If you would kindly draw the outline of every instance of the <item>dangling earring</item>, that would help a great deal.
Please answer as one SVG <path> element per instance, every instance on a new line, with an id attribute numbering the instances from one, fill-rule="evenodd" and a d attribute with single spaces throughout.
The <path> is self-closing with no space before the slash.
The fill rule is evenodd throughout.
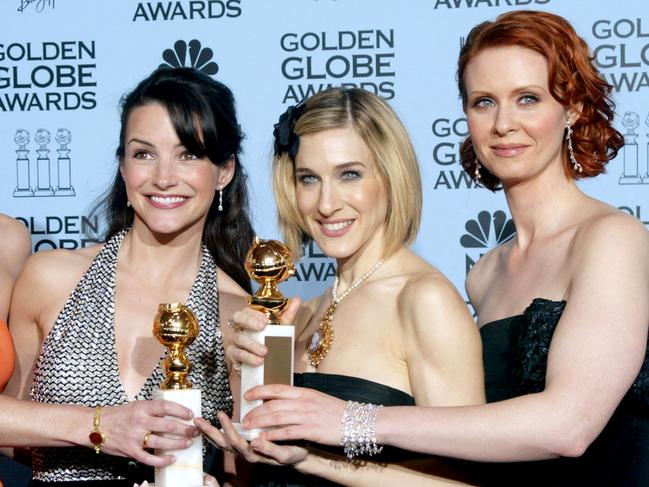
<path id="1" fill-rule="evenodd" d="M 575 157 L 572 143 L 572 139 L 571 137 L 573 132 L 569 120 L 566 123 L 566 133 L 565 138 L 567 142 L 568 146 L 568 154 L 574 170 L 575 172 L 582 173 L 583 169 L 582 165 L 577 161 Z"/>
<path id="2" fill-rule="evenodd" d="M 218 211 L 223 211 L 223 190 L 221 189 L 219 189 L 219 196 Z"/>
<path id="3" fill-rule="evenodd" d="M 479 161 L 476 156 L 475 160 L 474 179 L 475 179 L 477 183 L 479 183 L 481 179 L 481 172 L 480 174 L 481 165 Z"/>

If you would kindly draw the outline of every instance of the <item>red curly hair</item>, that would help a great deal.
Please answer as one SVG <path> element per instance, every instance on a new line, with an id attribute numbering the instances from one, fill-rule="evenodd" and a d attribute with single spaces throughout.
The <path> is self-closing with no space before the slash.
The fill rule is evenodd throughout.
<path id="1" fill-rule="evenodd" d="M 530 49 L 544 56 L 548 60 L 549 74 L 548 84 L 551 95 L 560 103 L 579 115 L 572 127 L 572 138 L 575 157 L 583 168 L 583 172 L 576 172 L 569 161 L 566 142 L 564 145 L 564 164 L 566 172 L 571 178 L 592 177 L 605 171 L 604 165 L 615 156 L 624 143 L 623 137 L 612 125 L 615 105 L 611 97 L 612 86 L 606 82 L 595 67 L 587 45 L 576 33 L 570 23 L 560 16 L 545 12 L 521 10 L 508 12 L 499 16 L 492 22 L 488 21 L 477 25 L 471 30 L 461 51 L 458 61 L 457 80 L 463 106 L 466 112 L 467 95 L 464 79 L 465 70 L 469 62 L 484 49 L 505 46 L 518 46 Z M 476 156 L 470 137 L 463 142 L 460 152 L 462 167 L 474 178 Z M 491 190 L 500 189 L 500 180 L 483 167 L 480 172 L 481 178 L 480 183 Z"/>

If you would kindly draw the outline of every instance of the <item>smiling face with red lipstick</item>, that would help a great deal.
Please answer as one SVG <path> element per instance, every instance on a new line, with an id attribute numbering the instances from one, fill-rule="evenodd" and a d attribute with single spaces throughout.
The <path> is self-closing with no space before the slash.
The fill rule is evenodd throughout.
<path id="1" fill-rule="evenodd" d="M 467 65 L 464 77 L 467 94 L 466 114 L 473 147 L 480 163 L 500 179 L 505 187 L 527 180 L 547 171 L 563 173 L 562 151 L 563 135 L 570 112 L 552 96 L 548 84 L 548 63 L 544 56 L 530 49 L 514 46 L 506 46 L 486 49 L 477 54 Z"/>
<path id="2" fill-rule="evenodd" d="M 197 157 L 182 144 L 164 107 L 157 103 L 149 103 L 136 108 L 130 114 L 126 130 L 126 152 L 120 170 L 125 183 L 129 201 L 134 211 L 134 224 L 141 220 L 153 233 L 173 234 L 190 229 L 201 234 L 208 212 L 217 191 L 227 185 L 233 174 L 233 160 L 221 166 L 214 165 L 207 156 Z"/>
<path id="3" fill-rule="evenodd" d="M 368 249 L 379 258 L 385 248 L 385 228 L 388 203 L 386 188 L 370 150 L 360 136 L 352 127 L 331 129 L 302 136 L 300 140 L 300 148 L 295 161 L 296 195 L 298 210 L 302 217 L 309 234 L 327 256 L 342 259 L 350 257 L 360 250 Z"/>

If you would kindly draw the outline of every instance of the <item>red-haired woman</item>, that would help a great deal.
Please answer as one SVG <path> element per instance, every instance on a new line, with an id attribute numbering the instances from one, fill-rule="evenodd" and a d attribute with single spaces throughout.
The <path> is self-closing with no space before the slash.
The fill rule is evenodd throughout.
<path id="1" fill-rule="evenodd" d="M 467 279 L 467 290 L 478 315 L 484 351 L 488 405 L 440 408 L 393 407 L 380 409 L 375 424 L 376 442 L 428 453 L 488 462 L 524 462 L 493 465 L 486 483 L 497 485 L 602 485 L 649 486 L 649 360 L 646 353 L 649 318 L 649 234 L 639 221 L 581 192 L 575 180 L 598 175 L 623 144 L 622 136 L 612 127 L 613 109 L 609 85 L 600 77 L 590 59 L 587 46 L 564 18 L 548 13 L 516 10 L 473 28 L 459 57 L 458 80 L 470 134 L 462 148 L 462 164 L 472 177 L 489 189 L 503 188 L 516 228 L 516 237 L 489 252 L 474 266 Z M 344 402 L 310 390 L 269 385 L 249 392 L 249 399 L 283 399 L 267 402 L 243 419 L 247 427 L 283 426 L 263 434 L 267 440 L 305 439 L 333 445 L 341 441 L 341 419 L 347 406 Z"/>

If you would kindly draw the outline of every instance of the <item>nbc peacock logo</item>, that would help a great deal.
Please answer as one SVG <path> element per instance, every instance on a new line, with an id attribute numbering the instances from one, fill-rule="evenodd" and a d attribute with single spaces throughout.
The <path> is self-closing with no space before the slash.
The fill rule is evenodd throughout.
<path id="1" fill-rule="evenodd" d="M 213 60 L 214 54 L 211 48 L 207 47 L 203 48 L 201 43 L 198 39 L 193 39 L 188 42 L 181 40 L 177 40 L 174 44 L 173 49 L 169 48 L 164 50 L 162 54 L 162 58 L 165 62 L 159 65 L 159 68 L 168 68 L 191 67 L 207 75 L 215 75 L 219 70 L 218 64 Z"/>
<path id="2" fill-rule="evenodd" d="M 461 236 L 460 243 L 465 249 L 472 249 L 471 253 L 466 253 L 466 274 L 471 268 L 487 250 L 504 243 L 510 240 L 515 234 L 515 228 L 513 220 L 507 216 L 504 211 L 498 210 L 492 213 L 482 210 L 475 219 L 470 219 L 466 222 L 465 227 L 466 233 Z"/>

